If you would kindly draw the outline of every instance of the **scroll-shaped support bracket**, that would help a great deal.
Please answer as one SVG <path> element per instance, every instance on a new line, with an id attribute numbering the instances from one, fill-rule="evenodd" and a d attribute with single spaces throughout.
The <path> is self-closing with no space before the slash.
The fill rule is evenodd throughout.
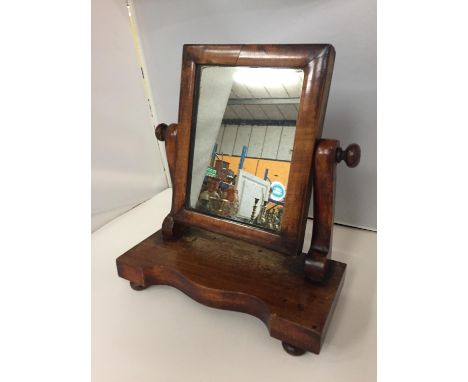
<path id="1" fill-rule="evenodd" d="M 360 158 L 360 147 L 356 144 L 351 144 L 346 150 L 342 150 L 339 146 L 339 141 L 327 139 L 318 140 L 314 157 L 313 190 L 314 216 L 312 239 L 311 245 L 306 257 L 305 264 L 305 274 L 310 281 L 321 282 L 325 279 L 328 269 L 331 253 L 334 213 L 335 185 L 336 185 L 336 164 L 344 160 L 349 167 L 355 167 L 359 164 Z"/>
<path id="2" fill-rule="evenodd" d="M 167 159 L 173 188 L 174 193 L 175 192 L 177 185 L 175 177 L 176 157 L 177 133 L 178 124 L 172 124 L 168 125 L 163 123 L 156 126 L 155 133 L 157 140 L 165 142 L 165 146 Z M 164 219 L 162 227 L 162 235 L 164 240 L 174 240 L 180 237 L 183 233 L 186 227 L 174 221 L 173 216 L 174 208 L 174 204 L 172 204 L 171 213 Z"/>

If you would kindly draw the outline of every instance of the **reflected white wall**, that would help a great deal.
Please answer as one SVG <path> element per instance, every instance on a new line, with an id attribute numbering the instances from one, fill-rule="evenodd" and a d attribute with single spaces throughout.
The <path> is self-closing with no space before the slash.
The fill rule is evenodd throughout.
<path id="1" fill-rule="evenodd" d="M 195 207 L 202 185 L 205 173 L 210 161 L 213 148 L 217 140 L 226 107 L 232 86 L 234 69 L 230 68 L 212 66 L 203 68 L 201 78 L 196 127 L 196 139 L 194 149 L 190 202 L 191 206 Z"/>

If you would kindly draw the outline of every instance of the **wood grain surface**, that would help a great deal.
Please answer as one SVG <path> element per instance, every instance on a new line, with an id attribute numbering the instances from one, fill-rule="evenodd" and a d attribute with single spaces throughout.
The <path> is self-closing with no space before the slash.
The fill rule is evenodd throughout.
<path id="1" fill-rule="evenodd" d="M 329 272 L 325 281 L 321 284 L 311 283 L 304 275 L 304 256 L 285 256 L 277 252 L 201 229 L 192 228 L 175 241 L 163 240 L 160 230 L 118 258 L 117 263 L 119 276 L 131 281 L 133 289 L 141 290 L 151 285 L 163 284 L 172 286 L 182 291 L 198 302 L 212 307 L 243 312 L 256 316 L 266 324 L 271 336 L 303 350 L 319 353 L 329 321 L 343 284 L 346 264 L 330 260 Z"/>

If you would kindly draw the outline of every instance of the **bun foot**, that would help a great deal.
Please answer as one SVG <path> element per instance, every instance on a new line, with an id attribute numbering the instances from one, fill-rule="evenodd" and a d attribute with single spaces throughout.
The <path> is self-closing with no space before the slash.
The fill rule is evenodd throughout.
<path id="1" fill-rule="evenodd" d="M 285 342 L 282 342 L 282 345 L 285 351 L 289 354 L 294 356 L 298 356 L 303 355 L 306 351 Z"/>
<path id="2" fill-rule="evenodd" d="M 133 282 L 130 282 L 130 285 L 133 290 L 139 291 L 143 290 L 147 288 L 147 286 L 140 285 Z"/>

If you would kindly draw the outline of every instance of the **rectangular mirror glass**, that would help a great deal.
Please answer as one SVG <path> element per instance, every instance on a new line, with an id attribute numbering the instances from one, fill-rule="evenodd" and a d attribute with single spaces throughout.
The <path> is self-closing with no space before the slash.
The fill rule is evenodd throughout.
<path id="1" fill-rule="evenodd" d="M 274 232 L 280 231 L 290 173 L 290 164 L 294 146 L 294 140 L 304 73 L 301 69 L 213 66 L 199 66 L 198 71 L 198 82 L 196 112 L 194 116 L 194 140 L 192 144 L 190 181 L 187 204 L 189 208 L 202 213 L 236 221 Z"/>

